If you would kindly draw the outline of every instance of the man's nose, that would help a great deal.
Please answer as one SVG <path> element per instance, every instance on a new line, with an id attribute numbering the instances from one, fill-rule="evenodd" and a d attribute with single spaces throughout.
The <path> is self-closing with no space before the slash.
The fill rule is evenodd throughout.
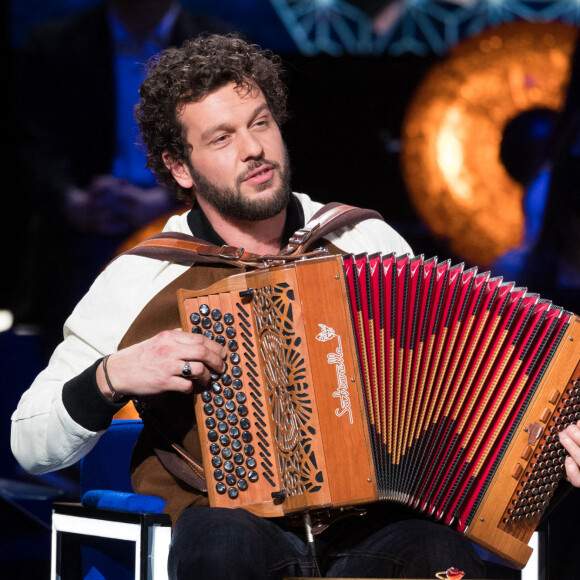
<path id="1" fill-rule="evenodd" d="M 240 159 L 243 161 L 253 158 L 261 158 L 264 154 L 263 146 L 259 138 L 250 131 L 245 131 L 240 138 Z"/>

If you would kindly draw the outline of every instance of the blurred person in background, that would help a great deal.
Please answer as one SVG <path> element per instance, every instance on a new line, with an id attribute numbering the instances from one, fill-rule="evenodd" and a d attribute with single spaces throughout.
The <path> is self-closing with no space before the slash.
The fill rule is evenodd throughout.
<path id="1" fill-rule="evenodd" d="M 179 45 L 203 32 L 228 32 L 231 27 L 225 23 L 183 10 L 177 0 L 108 0 L 72 16 L 43 24 L 32 31 L 18 61 L 18 85 L 21 89 L 22 165 L 29 207 L 26 247 L 14 311 L 16 325 L 33 325 L 41 333 L 41 342 L 49 353 L 60 339 L 64 319 L 97 274 L 114 255 L 119 245 L 132 233 L 159 217 L 177 211 L 178 207 L 166 187 L 160 186 L 145 165 L 145 158 L 137 143 L 138 132 L 132 110 L 138 98 L 138 89 L 145 76 L 147 60 L 166 47 Z"/>
<path id="2" fill-rule="evenodd" d="M 512 120 L 505 129 L 500 156 L 512 176 L 525 187 L 524 205 L 525 227 L 521 245 L 501 256 L 492 267 L 492 271 L 531 289 L 547 299 L 576 313 L 580 313 L 580 42 L 578 42 L 571 60 L 571 72 L 563 111 L 533 110 Z M 538 133 L 542 135 L 541 139 L 536 138 Z"/>

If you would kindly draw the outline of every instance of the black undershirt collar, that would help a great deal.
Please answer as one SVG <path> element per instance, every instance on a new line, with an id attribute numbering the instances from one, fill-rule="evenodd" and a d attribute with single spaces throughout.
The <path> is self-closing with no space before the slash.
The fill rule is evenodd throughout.
<path id="1" fill-rule="evenodd" d="M 207 242 L 220 246 L 228 244 L 216 233 L 208 219 L 199 206 L 195 205 L 188 214 L 187 219 L 188 225 L 193 235 Z M 287 245 L 292 234 L 305 225 L 304 213 L 301 205 L 296 196 L 292 194 L 289 201 L 282 240 L 281 249 Z"/>

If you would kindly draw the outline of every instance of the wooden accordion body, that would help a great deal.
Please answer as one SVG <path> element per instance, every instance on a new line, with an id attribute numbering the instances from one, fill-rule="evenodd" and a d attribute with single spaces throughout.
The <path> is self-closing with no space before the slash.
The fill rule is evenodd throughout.
<path id="1" fill-rule="evenodd" d="M 223 376 L 213 375 L 211 385 L 197 397 L 196 410 L 211 506 L 244 508 L 267 517 L 389 500 L 415 508 L 417 512 L 448 525 L 520 568 L 525 565 L 532 550 L 526 545 L 564 472 L 564 452 L 556 435 L 565 425 L 580 418 L 580 321 L 575 315 L 489 274 L 418 256 L 365 255 L 316 258 L 233 276 L 201 291 L 178 291 L 183 330 L 205 332 L 228 348 L 228 368 Z"/>

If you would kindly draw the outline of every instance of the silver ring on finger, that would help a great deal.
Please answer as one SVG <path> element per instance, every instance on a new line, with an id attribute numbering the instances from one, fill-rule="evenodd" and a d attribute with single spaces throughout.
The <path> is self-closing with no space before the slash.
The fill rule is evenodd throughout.
<path id="1" fill-rule="evenodd" d="M 181 375 L 185 378 L 192 378 L 192 374 L 190 362 L 189 361 L 185 361 L 181 371 Z"/>

